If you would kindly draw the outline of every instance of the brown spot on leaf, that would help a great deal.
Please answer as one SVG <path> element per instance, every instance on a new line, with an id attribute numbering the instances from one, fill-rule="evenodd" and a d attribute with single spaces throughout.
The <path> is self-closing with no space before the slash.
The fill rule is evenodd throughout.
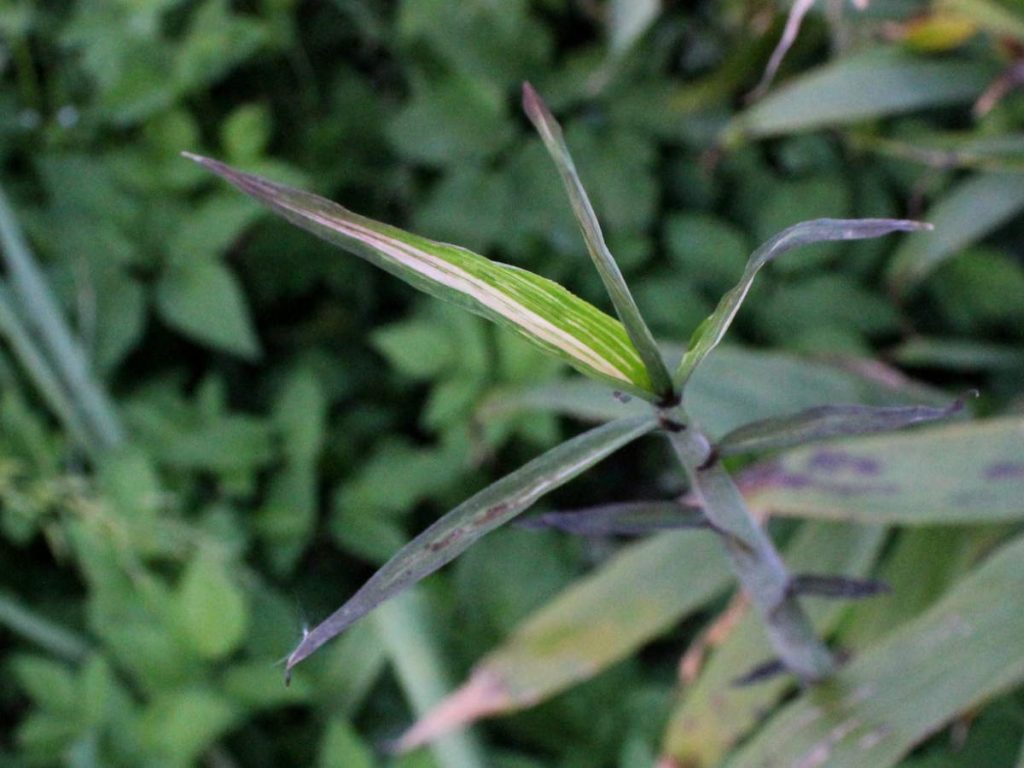
<path id="1" fill-rule="evenodd" d="M 491 522 L 495 519 L 507 513 L 512 506 L 506 502 L 501 502 L 487 509 L 477 518 L 477 522 L 481 524 L 486 524 Z"/>
<path id="2" fill-rule="evenodd" d="M 432 552 L 437 552 L 446 548 L 462 537 L 465 532 L 464 529 L 456 528 L 440 539 L 431 543 L 428 548 Z"/>

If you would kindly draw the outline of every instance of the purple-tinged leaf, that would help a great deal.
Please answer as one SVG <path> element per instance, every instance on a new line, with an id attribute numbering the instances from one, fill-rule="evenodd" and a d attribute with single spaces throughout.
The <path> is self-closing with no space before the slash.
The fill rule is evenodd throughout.
<path id="1" fill-rule="evenodd" d="M 837 438 L 897 430 L 916 424 L 944 419 L 961 412 L 966 404 L 961 396 L 946 407 L 908 406 L 879 407 L 856 405 L 842 405 L 815 407 L 789 416 L 761 420 L 733 430 L 720 440 L 717 447 L 720 456 L 780 449 Z"/>
<path id="2" fill-rule="evenodd" d="M 542 496 L 566 483 L 623 446 L 655 428 L 657 423 L 652 415 L 622 419 L 597 427 L 556 447 L 478 493 L 438 520 L 401 549 L 364 584 L 362 588 L 340 608 L 306 635 L 286 661 L 289 670 L 377 606 L 445 565 L 490 531 L 506 523 L 528 508 Z"/>

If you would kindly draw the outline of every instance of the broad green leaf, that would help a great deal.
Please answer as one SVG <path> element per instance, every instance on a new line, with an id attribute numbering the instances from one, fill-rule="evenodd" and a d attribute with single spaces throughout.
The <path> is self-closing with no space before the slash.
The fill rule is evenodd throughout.
<path id="1" fill-rule="evenodd" d="M 206 687 L 191 687 L 160 694 L 149 703 L 138 726 L 139 737 L 148 754 L 155 754 L 181 765 L 191 764 L 223 734 L 237 722 L 241 713 L 236 706 L 219 693 Z"/>
<path id="2" fill-rule="evenodd" d="M 232 580 L 224 564 L 212 555 L 201 552 L 195 556 L 186 569 L 175 597 L 175 610 L 179 626 L 195 651 L 204 658 L 220 658 L 234 650 L 244 637 L 248 624 L 248 606 L 242 591 Z"/>
<path id="3" fill-rule="evenodd" d="M 906 239 L 894 254 L 888 276 L 890 284 L 896 291 L 903 292 L 917 284 L 943 262 L 996 229 L 1024 209 L 1024 184 L 1018 174 L 983 173 L 971 177 L 960 183 L 928 210 L 927 218 L 936 226 L 933 234 L 917 234 Z"/>
<path id="4" fill-rule="evenodd" d="M 760 246 L 751 256 L 738 284 L 723 296 L 715 310 L 695 331 L 674 377 L 678 385 L 685 385 L 690 376 L 703 360 L 721 341 L 748 293 L 755 277 L 761 268 L 777 257 L 793 249 L 813 243 L 873 238 L 900 231 L 912 231 L 931 228 L 926 224 L 907 220 L 885 219 L 817 219 L 789 227 Z"/>
<path id="5" fill-rule="evenodd" d="M 545 513 L 522 521 L 519 526 L 531 529 L 550 528 L 579 535 L 596 536 L 625 535 L 634 536 L 646 535 L 672 529 L 705 527 L 708 522 L 699 508 L 684 506 L 680 501 L 664 501 L 644 501 L 609 504 L 575 511 Z"/>
<path id="6" fill-rule="evenodd" d="M 878 572 L 879 578 L 891 588 L 889 593 L 851 607 L 838 634 L 837 642 L 843 647 L 859 649 L 879 640 L 924 611 L 948 589 L 952 583 L 976 562 L 979 551 L 977 541 L 979 537 L 961 528 L 925 526 L 900 530 Z"/>
<path id="7" fill-rule="evenodd" d="M 981 340 L 966 339 L 915 337 L 889 351 L 887 357 L 902 366 L 911 367 L 928 367 L 959 371 L 1024 369 L 1024 347 L 985 342 Z"/>
<path id="8" fill-rule="evenodd" d="M 291 222 L 346 249 L 434 297 L 446 300 L 509 328 L 582 372 L 649 399 L 653 391 L 645 368 L 621 324 L 553 282 L 518 268 L 493 262 L 460 247 L 439 243 L 360 216 L 324 198 L 235 170 L 216 160 L 185 154 Z"/>
<path id="9" fill-rule="evenodd" d="M 724 436 L 716 445 L 721 456 L 794 447 L 806 443 L 900 429 L 912 425 L 946 418 L 963 410 L 965 401 L 961 398 L 944 407 L 919 406 L 903 406 L 881 407 L 854 405 L 819 406 L 789 416 L 764 419 L 733 430 Z"/>
<path id="10" fill-rule="evenodd" d="M 656 343 L 639 310 L 613 256 L 605 243 L 600 224 L 577 172 L 560 126 L 543 101 L 529 83 L 523 85 L 523 106 L 525 112 L 539 133 L 560 174 L 592 260 L 599 273 L 619 317 L 648 372 L 654 391 L 664 398 L 672 394 L 671 378 Z"/>
<path id="11" fill-rule="evenodd" d="M 434 523 L 393 556 L 355 595 L 333 614 L 306 635 L 288 659 L 287 667 L 291 669 L 321 646 L 377 606 L 448 563 L 488 532 L 507 522 L 529 507 L 545 494 L 564 484 L 620 448 L 653 429 L 657 424 L 651 415 L 618 420 L 586 432 L 545 453 L 472 497 Z"/>
<path id="12" fill-rule="evenodd" d="M 625 548 L 594 573 L 574 584 L 527 619 L 502 646 L 491 652 L 476 666 L 469 680 L 403 737 L 403 745 L 412 747 L 448 730 L 483 717 L 526 708 L 594 675 L 636 650 L 724 591 L 732 577 L 715 536 L 690 532 L 670 532 Z"/>
<path id="13" fill-rule="evenodd" d="M 156 304 L 164 321 L 177 330 L 202 343 L 250 359 L 258 357 L 260 353 L 259 344 L 241 288 L 233 274 L 220 262 L 199 259 L 172 264 L 159 280 L 156 293 Z"/>
<path id="14" fill-rule="evenodd" d="M 797 449 L 746 471 L 739 480 L 753 505 L 782 515 L 849 520 L 865 523 L 888 522 L 916 525 L 944 523 L 965 524 L 1024 519 L 1024 418 L 1008 417 L 925 429 L 914 433 L 856 438 L 834 446 Z"/>
<path id="15" fill-rule="evenodd" d="M 671 716 L 663 741 L 664 754 L 680 764 L 694 767 L 719 765 L 732 747 L 758 723 L 792 684 L 791 679 L 779 678 L 744 687 L 737 687 L 734 681 L 756 665 L 771 658 L 772 652 L 759 619 L 749 611 L 730 631 L 723 643 L 717 647 L 693 684 L 684 686 L 681 701 Z M 862 577 L 869 571 L 885 539 L 884 530 L 880 527 L 815 522 L 804 526 L 787 549 L 784 558 L 792 571 L 811 570 Z M 806 601 L 816 631 L 829 634 L 842 616 L 845 606 L 834 602 Z"/>
<path id="16" fill-rule="evenodd" d="M 913 56 L 892 49 L 880 49 L 834 61 L 793 80 L 735 118 L 726 129 L 727 140 L 777 135 L 846 124 L 925 108 L 972 102 L 979 96 L 996 74 L 995 68 L 979 61 L 953 58 L 931 59 Z"/>
<path id="17" fill-rule="evenodd" d="M 1024 587 L 1024 539 L 1019 537 L 995 553 L 932 608 L 877 645 L 857 656 L 833 679 L 807 691 L 768 722 L 767 726 L 729 764 L 734 768 L 774 765 L 827 765 L 831 768 L 886 768 L 897 763 L 916 744 L 961 712 L 967 711 L 1024 679 L 1024 616 L 1017 599 Z"/>
<path id="18" fill-rule="evenodd" d="M 946 396 L 907 379 L 894 370 L 876 362 L 851 359 L 839 364 L 777 352 L 752 351 L 724 345 L 697 369 L 687 387 L 688 410 L 712 436 L 718 436 L 756 419 L 823 405 L 832 402 L 860 402 L 879 405 L 926 403 L 938 406 L 946 401 Z M 485 401 L 479 412 L 484 419 L 522 412 L 554 412 L 585 421 L 599 422 L 648 411 L 648 404 L 635 400 L 624 401 L 613 397 L 606 387 L 579 378 L 518 390 L 500 390 Z M 765 381 L 773 382 L 771 387 L 764 386 Z"/>

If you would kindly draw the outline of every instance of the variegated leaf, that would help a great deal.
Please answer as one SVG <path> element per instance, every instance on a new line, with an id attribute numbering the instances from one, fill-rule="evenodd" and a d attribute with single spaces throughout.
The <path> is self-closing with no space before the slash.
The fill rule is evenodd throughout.
<path id="1" fill-rule="evenodd" d="M 358 215 L 322 197 L 245 173 L 212 159 L 184 153 L 188 157 L 224 179 L 292 223 L 363 258 L 432 296 L 454 303 L 510 329 L 589 376 L 596 377 L 617 388 L 654 400 L 650 379 L 622 324 L 552 281 L 516 267 L 500 264 L 457 246 L 437 242 Z"/>

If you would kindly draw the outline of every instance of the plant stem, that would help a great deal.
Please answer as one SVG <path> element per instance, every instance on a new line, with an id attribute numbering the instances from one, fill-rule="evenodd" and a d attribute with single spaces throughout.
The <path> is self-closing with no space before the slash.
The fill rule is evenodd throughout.
<path id="1" fill-rule="evenodd" d="M 80 661 L 89 653 L 89 644 L 75 633 L 35 613 L 21 605 L 12 595 L 0 591 L 0 625 L 30 641 L 34 642 L 52 654 L 75 662 Z"/>
<path id="2" fill-rule="evenodd" d="M 807 683 L 827 678 L 835 670 L 835 660 L 824 644 L 816 635 L 808 618 L 791 589 L 791 579 L 778 551 L 767 534 L 751 515 L 739 490 L 712 450 L 710 442 L 686 416 L 681 406 L 661 410 L 661 418 L 670 442 L 691 483 L 691 488 L 702 504 L 706 518 L 722 536 L 734 570 L 744 590 L 761 615 L 771 644 L 786 667 Z"/>
<path id="3" fill-rule="evenodd" d="M 93 435 L 93 441 L 103 449 L 113 448 L 123 441 L 124 433 L 113 405 L 94 377 L 80 347 L 70 331 L 63 314 L 29 248 L 14 213 L 0 188 L 0 252 L 7 267 L 10 284 L 24 323 L 50 358 L 55 372 L 62 380 L 69 395 L 77 406 L 80 418 Z"/>

